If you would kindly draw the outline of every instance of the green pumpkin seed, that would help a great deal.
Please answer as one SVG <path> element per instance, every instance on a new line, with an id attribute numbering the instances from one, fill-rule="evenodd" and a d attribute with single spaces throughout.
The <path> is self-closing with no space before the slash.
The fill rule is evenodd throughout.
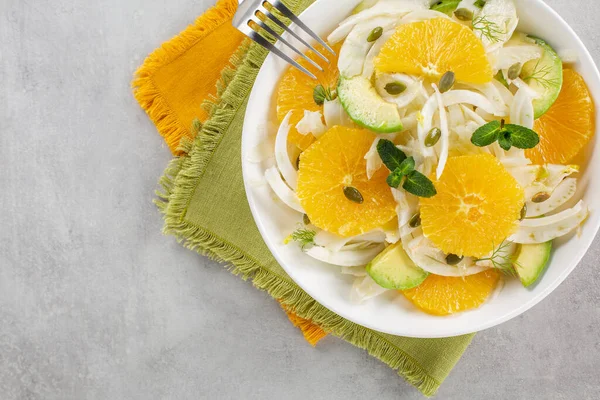
<path id="1" fill-rule="evenodd" d="M 303 214 L 303 221 L 304 225 L 310 225 L 311 223 L 311 222 L 307 214 Z"/>
<path id="2" fill-rule="evenodd" d="M 453 266 L 458 264 L 462 261 L 464 257 L 460 257 L 457 255 L 453 254 L 449 254 L 446 258 L 446 263 L 449 265 Z"/>
<path id="3" fill-rule="evenodd" d="M 299 155 L 298 156 L 296 160 L 296 169 L 299 170 L 300 164 L 300 160 L 301 154 Z"/>
<path id="4" fill-rule="evenodd" d="M 507 75 L 508 79 L 513 80 L 517 79 L 519 76 L 521 72 L 522 67 L 521 63 L 514 63 L 508 70 Z"/>
<path id="5" fill-rule="evenodd" d="M 417 213 L 411 218 L 409 222 L 409 226 L 412 228 L 416 228 L 420 226 L 421 224 L 421 217 L 420 213 Z"/>
<path id="6" fill-rule="evenodd" d="M 537 193 L 532 199 L 532 202 L 537 203 L 542 203 L 546 201 L 551 197 L 550 193 L 546 192 L 539 192 L 541 193 Z"/>
<path id="7" fill-rule="evenodd" d="M 392 82 L 385 85 L 385 91 L 391 95 L 398 95 L 404 92 L 407 88 L 403 83 L 399 82 Z"/>
<path id="8" fill-rule="evenodd" d="M 527 207 L 525 204 L 521 211 L 520 218 L 520 220 L 524 220 L 526 218 L 527 212 Z"/>
<path id="9" fill-rule="evenodd" d="M 362 204 L 364 201 L 364 199 L 361 193 L 356 188 L 348 186 L 345 186 L 343 189 L 344 194 L 348 200 L 358 204 Z"/>
<path id="10" fill-rule="evenodd" d="M 472 21 L 473 19 L 473 12 L 470 10 L 466 8 L 458 8 L 454 13 L 455 17 L 460 20 L 463 21 Z"/>
<path id="11" fill-rule="evenodd" d="M 487 1 L 488 0 L 477 0 L 476 2 L 475 0 L 474 6 L 475 6 L 481 9 L 482 8 L 484 7 Z"/>
<path id="12" fill-rule="evenodd" d="M 377 40 L 382 36 L 383 32 L 383 28 L 381 27 L 377 27 L 372 30 L 367 39 L 367 41 L 371 43 L 376 41 Z"/>
<path id="13" fill-rule="evenodd" d="M 442 133 L 440 128 L 434 127 L 429 132 L 425 139 L 424 143 L 426 147 L 432 147 L 436 145 L 440 139 L 441 137 L 441 133 Z"/>
<path id="14" fill-rule="evenodd" d="M 454 72 L 450 71 L 447 71 L 441 78 L 439 84 L 439 90 L 442 94 L 450 90 L 454 86 L 455 82 L 455 76 Z"/>

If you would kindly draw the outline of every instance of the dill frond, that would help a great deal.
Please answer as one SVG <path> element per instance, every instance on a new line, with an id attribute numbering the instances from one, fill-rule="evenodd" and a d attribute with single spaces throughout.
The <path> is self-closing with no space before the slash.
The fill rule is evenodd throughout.
<path id="1" fill-rule="evenodd" d="M 310 245 L 314 245 L 314 239 L 316 235 L 316 231 L 311 230 L 303 228 L 300 228 L 295 231 L 289 236 L 288 241 L 295 241 L 300 245 L 302 249 Z"/>
<path id="2" fill-rule="evenodd" d="M 500 41 L 500 36 L 505 34 L 506 32 L 500 28 L 497 24 L 490 20 L 484 15 L 474 17 L 472 23 L 473 31 L 478 31 L 482 37 L 487 38 L 490 42 L 495 43 Z"/>
<path id="3" fill-rule="evenodd" d="M 523 82 L 524 81 L 529 84 L 532 80 L 537 82 L 546 89 L 557 86 L 561 83 L 557 77 L 551 78 L 547 77 L 552 73 L 552 66 L 550 65 L 540 66 L 541 59 L 537 61 L 537 62 L 532 72 L 529 76 L 523 78 Z"/>

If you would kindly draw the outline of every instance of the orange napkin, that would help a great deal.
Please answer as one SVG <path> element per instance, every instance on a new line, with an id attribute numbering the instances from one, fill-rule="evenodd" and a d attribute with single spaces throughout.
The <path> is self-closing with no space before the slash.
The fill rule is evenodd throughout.
<path id="1" fill-rule="evenodd" d="M 132 84 L 135 97 L 154 123 L 173 154 L 180 154 L 180 142 L 182 138 L 190 137 L 197 131 L 191 128 L 195 120 L 205 121 L 209 114 L 199 106 L 205 101 L 216 101 L 217 84 L 224 69 L 233 67 L 231 59 L 246 39 L 231 23 L 238 4 L 237 0 L 219 0 L 215 6 L 196 19 L 195 23 L 154 51 L 138 70 Z M 319 326 L 286 310 L 287 315 L 292 323 L 302 331 L 305 338 L 313 346 L 327 335 Z"/>

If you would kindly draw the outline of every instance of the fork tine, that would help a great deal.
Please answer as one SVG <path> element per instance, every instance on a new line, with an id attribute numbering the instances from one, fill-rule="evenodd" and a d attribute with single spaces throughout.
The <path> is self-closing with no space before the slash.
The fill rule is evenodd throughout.
<path id="1" fill-rule="evenodd" d="M 251 29 L 245 34 L 251 39 L 268 50 L 310 77 L 315 80 L 318 78 L 312 73 L 292 59 L 255 31 Z"/>
<path id="2" fill-rule="evenodd" d="M 330 63 L 329 59 L 318 51 L 301 37 L 287 26 L 287 25 L 282 22 L 268 10 L 262 6 L 258 9 L 264 14 L 279 26 L 295 38 L 312 51 L 319 57 L 328 63 Z"/>
<path id="3" fill-rule="evenodd" d="M 305 55 L 283 38 L 276 32 L 267 25 L 257 16 L 255 20 L 253 17 L 253 21 L 257 24 L 263 29 L 285 45 L 297 54 L 303 58 L 320 71 L 323 72 L 323 68 L 322 68 L 315 62 L 311 59 Z"/>
<path id="4" fill-rule="evenodd" d="M 316 40 L 328 50 L 332 55 L 336 55 L 332 48 L 315 33 L 306 25 L 298 18 L 295 15 L 292 11 L 279 0 L 271 0 L 272 3 L 267 0 L 265 0 L 293 22 L 300 27 L 307 33 Z"/>

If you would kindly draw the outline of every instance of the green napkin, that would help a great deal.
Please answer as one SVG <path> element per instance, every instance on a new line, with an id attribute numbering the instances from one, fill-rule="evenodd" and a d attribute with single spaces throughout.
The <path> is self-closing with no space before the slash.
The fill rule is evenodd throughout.
<path id="1" fill-rule="evenodd" d="M 172 161 L 161 180 L 163 189 L 157 202 L 165 218 L 165 232 L 176 236 L 186 247 L 230 266 L 233 273 L 251 281 L 258 288 L 266 291 L 301 317 L 311 320 L 328 332 L 366 350 L 373 356 L 387 364 L 428 397 L 434 395 L 468 346 L 473 335 L 442 339 L 412 339 L 380 333 L 363 327 L 346 320 L 323 307 L 297 286 L 278 264 L 264 243 L 252 217 L 246 198 L 241 171 L 241 131 L 248 97 L 259 69 L 268 52 L 256 44 L 252 44 L 238 55 L 237 68 L 224 71 L 217 103 L 210 105 L 210 119 L 202 126 L 197 126 L 199 132 L 195 139 L 185 144 L 184 155 Z M 309 5 L 311 0 L 291 0 L 286 2 L 295 13 Z"/>

